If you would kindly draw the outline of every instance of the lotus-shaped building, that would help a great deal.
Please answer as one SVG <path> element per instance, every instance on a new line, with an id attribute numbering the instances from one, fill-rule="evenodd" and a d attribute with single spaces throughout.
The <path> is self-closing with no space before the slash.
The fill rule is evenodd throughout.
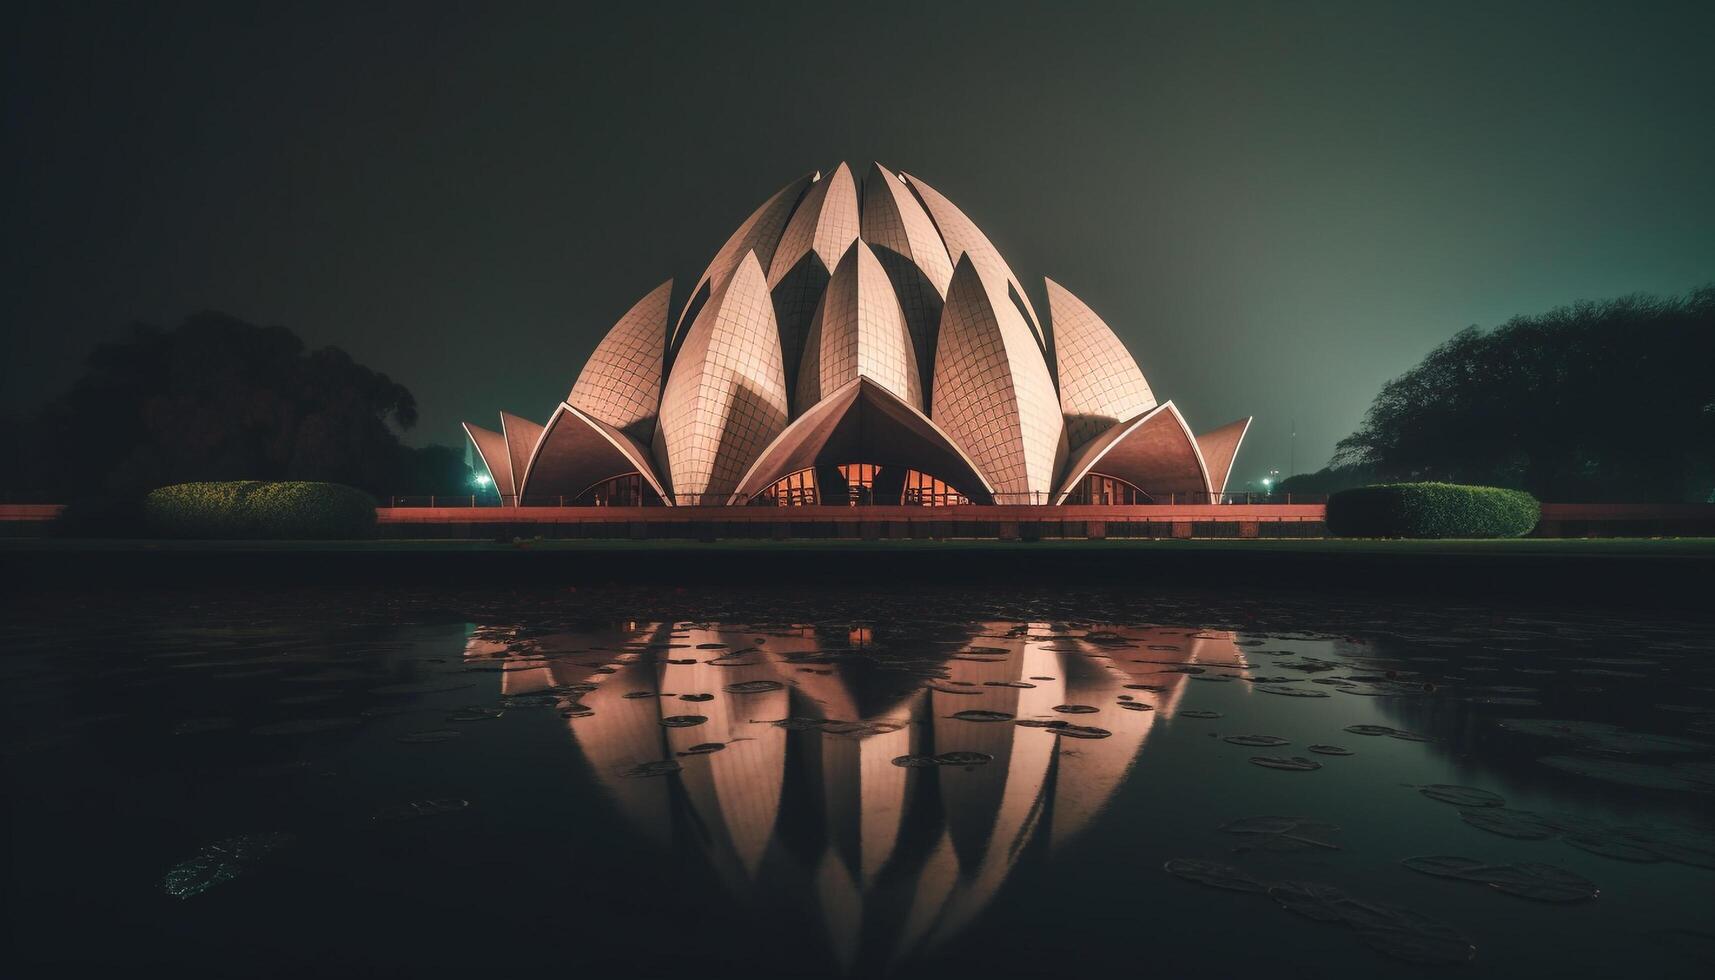
<path id="1" fill-rule="evenodd" d="M 500 431 L 465 427 L 505 504 L 1014 504 L 1207 502 L 1219 500 L 1250 418 L 1195 436 L 1172 401 L 1158 401 L 1134 358 L 1099 316 L 1063 286 L 1047 280 L 1048 318 L 1044 322 L 1012 269 L 983 232 L 941 193 L 915 177 L 875 164 L 860 186 L 844 163 L 829 174 L 805 174 L 770 197 L 729 237 L 673 316 L 671 279 L 631 306 L 600 342 L 566 397 L 543 425 L 502 412 Z"/>

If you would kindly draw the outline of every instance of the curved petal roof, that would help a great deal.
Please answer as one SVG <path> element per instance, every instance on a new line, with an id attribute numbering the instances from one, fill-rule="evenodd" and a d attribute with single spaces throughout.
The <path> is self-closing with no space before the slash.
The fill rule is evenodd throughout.
<path id="1" fill-rule="evenodd" d="M 1240 447 L 1252 421 L 1250 416 L 1196 437 L 1198 446 L 1207 467 L 1212 492 L 1216 494 L 1223 493 Z"/>
<path id="2" fill-rule="evenodd" d="M 1110 328 L 1080 299 L 1052 279 L 1045 279 L 1054 334 L 1061 409 L 1066 417 L 1068 444 L 1075 449 L 1122 419 L 1132 418 L 1158 404 L 1136 361 Z"/>
<path id="3" fill-rule="evenodd" d="M 568 402 L 561 404 L 550 418 L 523 472 L 520 497 L 575 499 L 600 482 L 636 471 L 665 501 L 670 502 L 646 448 L 632 437 Z"/>
<path id="4" fill-rule="evenodd" d="M 833 391 L 860 376 L 867 377 L 919 411 L 923 410 L 922 384 L 910 331 L 886 273 L 870 248 L 861 240 L 856 242 L 838 263 L 812 318 L 797 381 L 795 408 L 801 413 L 820 400 L 823 393 Z"/>
<path id="5" fill-rule="evenodd" d="M 807 255 L 814 253 L 820 260 L 825 270 L 831 270 L 859 234 L 860 219 L 855 182 L 847 165 L 842 161 L 830 175 L 815 182 L 806 193 L 785 227 L 768 265 L 768 285 L 772 289 Z"/>
<path id="6" fill-rule="evenodd" d="M 663 463 L 671 489 L 680 503 L 725 503 L 755 455 L 785 428 L 788 418 L 788 400 L 778 332 L 764 277 L 756 253 L 746 253 L 726 282 L 703 308 L 687 333 L 665 386 L 655 440 L 657 460 Z"/>
<path id="7" fill-rule="evenodd" d="M 733 269 L 747 253 L 754 252 L 765 269 L 771 261 L 789 218 L 807 189 L 821 177 L 818 171 L 803 175 L 779 190 L 760 206 L 727 240 L 698 281 L 686 303 L 675 326 L 672 341 L 675 348 L 682 342 L 682 336 L 716 287 L 728 279 Z"/>
<path id="8" fill-rule="evenodd" d="M 912 261 L 943 298 L 952 278 L 953 264 L 946 247 L 928 214 L 899 177 L 877 162 L 865 180 L 861 220 L 861 238 L 873 246 L 887 249 Z"/>
<path id="9" fill-rule="evenodd" d="M 505 491 L 515 495 L 520 495 L 531 457 L 544 429 L 542 425 L 503 411 L 500 416 L 510 464 L 511 486 Z"/>
<path id="10" fill-rule="evenodd" d="M 610 329 L 586 363 L 565 401 L 590 415 L 645 440 L 650 436 L 660 399 L 663 359 L 672 282 L 670 278 L 637 302 Z"/>
<path id="11" fill-rule="evenodd" d="M 1046 502 L 1065 452 L 1063 421 L 1051 378 L 1033 336 L 1017 309 L 1004 297 L 997 300 L 977 270 L 969 253 L 959 260 L 943 311 L 933 381 L 931 417 L 978 463 L 1002 503 Z"/>
<path id="12" fill-rule="evenodd" d="M 925 416 L 867 377 L 858 377 L 824 398 L 790 425 L 758 455 L 727 502 L 743 505 L 784 476 L 820 463 L 836 464 L 857 461 L 904 466 L 935 475 L 975 502 L 988 502 L 993 493 L 978 467 L 943 430 Z"/>
<path id="13" fill-rule="evenodd" d="M 1119 423 L 1089 442 L 1072 462 L 1052 503 L 1061 504 L 1085 477 L 1094 471 L 1121 479 L 1156 498 L 1175 496 L 1189 498 L 1183 502 L 1207 502 L 1210 491 L 1208 472 L 1195 438 L 1171 399 L 1135 417 Z"/>
<path id="14" fill-rule="evenodd" d="M 511 458 L 507 451 L 505 435 L 465 422 L 463 426 L 486 470 L 497 493 L 504 497 L 513 496 L 513 484 Z"/>
<path id="15" fill-rule="evenodd" d="M 949 255 L 955 263 L 963 256 L 969 255 L 978 271 L 995 291 L 1003 297 L 1009 288 L 1023 307 L 1024 317 L 1040 346 L 1047 346 L 1040 320 L 1020 281 L 990 240 L 963 212 L 937 191 L 913 175 L 902 173 L 934 222 Z"/>

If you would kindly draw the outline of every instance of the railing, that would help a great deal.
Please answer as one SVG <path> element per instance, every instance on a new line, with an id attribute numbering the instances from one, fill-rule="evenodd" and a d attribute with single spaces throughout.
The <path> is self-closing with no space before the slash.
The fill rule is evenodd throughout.
<path id="1" fill-rule="evenodd" d="M 592 502 L 562 495 L 532 495 L 519 499 L 504 495 L 498 498 L 481 495 L 417 495 L 387 497 L 386 508 L 450 508 L 507 507 L 638 506 L 640 502 L 596 499 Z M 1071 504 L 1145 508 L 1166 506 L 1199 505 L 1319 504 L 1326 503 L 1326 495 L 1287 494 L 1233 491 L 1216 494 L 1194 491 L 1161 495 L 1152 500 L 1129 502 L 1106 500 L 1067 500 Z M 849 496 L 846 500 L 821 503 L 813 493 L 800 492 L 790 496 L 759 496 L 743 506 L 765 507 L 897 505 L 890 501 Z M 936 493 L 908 492 L 899 503 L 908 506 L 939 507 L 964 505 L 972 502 L 957 493 Z M 1055 494 L 1040 492 L 995 494 L 993 503 L 1003 505 L 1047 505 L 1053 502 Z M 682 506 L 729 506 L 731 496 L 724 494 L 672 494 L 673 503 Z"/>

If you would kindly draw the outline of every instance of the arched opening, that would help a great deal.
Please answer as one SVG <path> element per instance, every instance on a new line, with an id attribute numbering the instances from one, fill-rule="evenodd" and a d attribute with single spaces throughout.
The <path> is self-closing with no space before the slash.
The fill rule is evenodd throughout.
<path id="1" fill-rule="evenodd" d="M 1155 502 L 1152 497 L 1132 484 L 1116 477 L 1092 472 L 1076 485 L 1066 500 L 1070 504 L 1122 505 L 1147 504 Z"/>
<path id="2" fill-rule="evenodd" d="M 661 498 L 638 472 L 633 471 L 600 481 L 587 489 L 576 498 L 575 504 L 581 506 L 656 506 L 662 503 Z"/>
<path id="3" fill-rule="evenodd" d="M 596 482 L 574 496 L 528 494 L 519 501 L 522 506 L 660 506 L 664 501 L 640 472 L 631 471 L 606 478 Z"/>
<path id="4" fill-rule="evenodd" d="M 969 499 L 946 482 L 930 474 L 900 465 L 857 462 L 807 467 L 786 475 L 753 497 L 749 503 L 761 506 L 866 506 L 870 505 L 945 506 L 970 503 Z"/>

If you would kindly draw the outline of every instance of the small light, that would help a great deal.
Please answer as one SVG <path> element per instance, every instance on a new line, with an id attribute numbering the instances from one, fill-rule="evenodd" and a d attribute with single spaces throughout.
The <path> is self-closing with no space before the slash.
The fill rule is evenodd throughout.
<path id="1" fill-rule="evenodd" d="M 1272 486 L 1273 482 L 1270 478 L 1265 478 L 1261 481 L 1266 490 Z"/>
<path id="2" fill-rule="evenodd" d="M 490 476 L 485 473 L 479 473 L 474 475 L 474 483 L 480 487 L 486 487 L 492 482 Z"/>

